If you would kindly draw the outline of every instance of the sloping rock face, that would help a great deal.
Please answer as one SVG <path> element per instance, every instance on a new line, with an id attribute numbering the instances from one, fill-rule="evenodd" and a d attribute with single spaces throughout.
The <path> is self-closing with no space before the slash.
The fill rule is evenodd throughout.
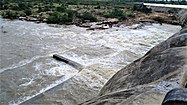
<path id="1" fill-rule="evenodd" d="M 166 93 L 171 89 L 179 87 L 180 82 L 183 76 L 182 76 L 185 71 L 187 72 L 187 28 L 183 28 L 181 31 L 175 34 L 171 37 L 165 41 L 159 44 L 153 48 L 146 54 L 141 58 L 135 61 L 118 72 L 109 80 L 101 90 L 98 97 L 95 98 L 84 103 L 81 104 L 83 105 L 115 105 L 113 104 L 122 105 L 160 105 L 162 102 Z"/>

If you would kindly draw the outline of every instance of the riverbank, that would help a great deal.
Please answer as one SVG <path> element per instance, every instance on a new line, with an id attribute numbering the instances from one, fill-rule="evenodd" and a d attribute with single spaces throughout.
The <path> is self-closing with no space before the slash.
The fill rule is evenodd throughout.
<path id="1" fill-rule="evenodd" d="M 92 22 L 98 22 L 103 25 L 101 26 L 96 26 L 96 29 L 107 29 L 114 25 L 121 26 L 119 25 L 124 24 L 128 26 L 130 25 L 142 23 L 161 23 L 159 24 L 165 23 L 169 24 L 178 25 L 179 23 L 177 16 L 175 14 L 176 10 L 175 12 L 172 8 L 166 12 L 162 13 L 163 12 L 155 12 L 150 9 L 145 6 L 139 5 L 138 6 L 131 2 L 114 2 L 100 1 L 94 2 L 92 1 L 84 3 L 86 2 L 77 1 L 74 3 L 70 1 L 66 2 L 53 2 L 29 1 L 17 2 L 19 1 L 14 1 L 8 2 L 2 2 L 0 10 L 0 14 L 5 18 L 12 19 L 16 19 L 36 22 L 37 23 L 61 24 L 71 25 L 74 24 L 78 26 L 89 28 L 91 28 L 88 30 L 93 30 L 95 26 L 91 27 L 93 25 Z M 103 26 L 108 26 L 106 27 Z"/>

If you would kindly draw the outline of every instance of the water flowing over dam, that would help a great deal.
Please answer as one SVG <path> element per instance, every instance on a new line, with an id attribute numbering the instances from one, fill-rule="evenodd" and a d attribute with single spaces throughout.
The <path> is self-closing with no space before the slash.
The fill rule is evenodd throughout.
<path id="1" fill-rule="evenodd" d="M 33 104 L 52 104 L 74 105 L 83 102 L 96 96 L 102 87 L 108 80 L 109 78 L 126 65 L 132 62 L 142 56 L 154 46 L 161 42 L 180 30 L 180 26 L 164 24 L 162 25 L 158 24 L 146 25 L 140 29 L 132 29 L 128 26 L 113 27 L 113 28 L 106 30 L 87 31 L 85 28 L 81 28 L 73 25 L 48 25 L 44 23 L 37 24 L 32 22 L 20 21 L 16 20 L 12 21 L 0 18 L 0 27 L 2 27 L 0 34 L 0 105 L 9 104 L 11 105 L 16 104 L 26 104 L 24 105 Z M 83 69 L 77 69 L 66 63 L 53 59 L 53 54 L 59 54 L 66 58 L 83 66 Z M 41 97 L 34 98 L 39 95 Z"/>

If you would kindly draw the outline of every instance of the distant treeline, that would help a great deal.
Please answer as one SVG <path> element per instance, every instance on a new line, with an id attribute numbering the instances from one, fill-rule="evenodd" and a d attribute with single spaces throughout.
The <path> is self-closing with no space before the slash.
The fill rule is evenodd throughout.
<path id="1" fill-rule="evenodd" d="M 73 24 L 85 22 L 90 21 L 90 22 L 94 22 L 108 18 L 116 18 L 119 20 L 124 20 L 135 17 L 134 12 L 137 11 L 144 13 L 148 13 L 152 11 L 144 6 L 140 7 L 142 8 L 134 6 L 134 2 L 125 2 L 128 1 L 133 1 L 131 0 L 0 0 L 0 15 L 5 18 L 14 19 L 23 19 L 34 20 L 42 22 L 52 23 L 59 24 Z M 186 2 L 170 2 L 172 1 L 168 2 L 167 3 L 180 4 L 187 4 Z M 139 1 L 137 2 L 144 1 L 142 0 L 132 0 L 135 1 Z M 160 3 L 165 3 L 167 2 L 163 1 L 160 1 Z M 152 1 L 150 0 L 151 1 L 149 2 L 155 2 L 157 1 Z M 148 0 L 144 0 L 146 1 L 150 1 L 149 0 Z"/>
<path id="2" fill-rule="evenodd" d="M 2 0 L 4 1 L 0 1 L 0 15 L 4 17 L 4 18 L 15 19 L 21 18 L 22 19 L 34 20 L 43 22 L 59 24 L 72 24 L 82 22 L 80 23 L 87 21 L 94 22 L 98 21 L 98 18 L 116 18 L 120 20 L 123 20 L 128 18 L 129 17 L 134 17 L 133 13 L 133 3 L 128 2 L 119 2 L 99 1 L 93 1 L 77 0 Z M 122 10 L 126 8 L 126 9 L 129 9 L 125 11 Z"/>
<path id="3" fill-rule="evenodd" d="M 75 2 L 73 3 L 82 2 L 98 2 L 96 1 L 101 2 L 153 2 L 168 3 L 183 2 L 187 2 L 187 0 L 0 0 L 6 2 L 7 1 L 22 2 L 26 1 L 24 2 L 30 2 L 28 1 L 32 2 L 36 1 L 37 2 Z"/>

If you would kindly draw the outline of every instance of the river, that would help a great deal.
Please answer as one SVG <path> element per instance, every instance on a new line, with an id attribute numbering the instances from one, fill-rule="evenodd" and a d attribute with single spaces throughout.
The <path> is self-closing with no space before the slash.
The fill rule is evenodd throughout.
<path id="1" fill-rule="evenodd" d="M 1 29 L 0 34 L 0 105 L 34 104 L 75 105 L 92 98 L 97 95 L 99 91 L 102 87 L 111 77 L 114 74 L 119 70 L 145 54 L 151 48 L 169 37 L 181 29 L 181 27 L 167 24 L 160 25 L 158 24 L 146 25 L 141 29 L 136 29 L 138 30 L 131 29 L 127 26 L 114 27 L 107 30 L 88 31 L 84 28 L 82 28 L 72 25 L 64 26 L 66 25 L 48 25 L 44 23 L 36 24 L 37 23 L 16 20 L 12 21 L 0 18 L 0 25 Z M 56 60 L 52 58 L 52 54 L 59 54 L 84 66 L 84 69 L 78 70 L 67 64 Z"/>

